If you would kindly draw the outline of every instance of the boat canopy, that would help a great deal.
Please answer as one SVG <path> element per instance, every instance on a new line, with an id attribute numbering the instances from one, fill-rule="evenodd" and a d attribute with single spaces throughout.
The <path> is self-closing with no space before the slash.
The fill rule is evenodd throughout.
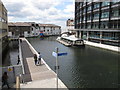
<path id="1" fill-rule="evenodd" d="M 62 37 L 62 38 L 73 41 L 78 41 L 78 40 L 82 41 L 78 38 L 77 38 L 73 35 L 72 35 L 68 37 Z"/>

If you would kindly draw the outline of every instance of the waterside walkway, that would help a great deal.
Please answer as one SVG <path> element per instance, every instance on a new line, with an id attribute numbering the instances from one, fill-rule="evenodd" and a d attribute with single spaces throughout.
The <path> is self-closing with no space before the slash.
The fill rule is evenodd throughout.
<path id="1" fill-rule="evenodd" d="M 42 65 L 38 66 L 37 67 L 34 63 L 34 57 L 33 59 L 34 54 L 38 54 L 37 53 L 33 47 L 31 45 L 25 38 L 21 38 L 22 40 L 21 45 L 23 60 L 24 71 L 25 73 L 23 80 L 28 83 L 22 84 L 19 86 L 22 88 L 56 88 L 56 75 L 47 65 L 43 59 L 42 60 Z M 67 88 L 59 78 L 58 83 L 58 87 L 60 88 L 64 88 L 68 89 Z"/>
<path id="2" fill-rule="evenodd" d="M 113 51 L 120 53 L 120 47 L 109 45 L 102 44 L 100 43 L 96 43 L 84 40 L 84 42 L 87 46 L 88 45 L 101 48 Z"/>

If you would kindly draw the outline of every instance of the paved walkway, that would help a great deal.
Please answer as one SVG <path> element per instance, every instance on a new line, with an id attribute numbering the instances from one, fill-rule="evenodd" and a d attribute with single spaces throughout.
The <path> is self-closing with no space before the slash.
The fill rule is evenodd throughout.
<path id="1" fill-rule="evenodd" d="M 56 88 L 56 77 L 55 73 L 51 70 L 50 71 L 42 61 L 42 65 L 38 66 L 37 67 L 34 63 L 34 59 L 33 56 L 35 52 L 32 51 L 34 50 L 31 50 L 29 45 L 28 44 L 24 38 L 21 44 L 23 58 L 23 62 L 25 70 L 24 81 L 26 82 L 30 82 L 26 84 L 21 84 L 21 88 Z M 66 86 L 60 81 L 62 80 L 59 80 L 59 84 L 58 87 L 61 88 L 66 88 Z"/>

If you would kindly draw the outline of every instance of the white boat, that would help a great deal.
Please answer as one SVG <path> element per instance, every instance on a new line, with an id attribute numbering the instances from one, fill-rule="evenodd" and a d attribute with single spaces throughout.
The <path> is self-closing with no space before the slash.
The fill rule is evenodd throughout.
<path id="1" fill-rule="evenodd" d="M 77 38 L 73 35 L 68 36 L 66 35 L 62 35 L 62 36 L 57 38 L 56 40 L 63 44 L 67 46 L 83 46 L 84 45 L 84 41 L 81 39 Z"/>

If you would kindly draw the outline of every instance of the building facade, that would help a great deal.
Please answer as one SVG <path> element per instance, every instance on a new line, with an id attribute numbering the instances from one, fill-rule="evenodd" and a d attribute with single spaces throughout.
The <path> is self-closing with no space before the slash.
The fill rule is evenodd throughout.
<path id="1" fill-rule="evenodd" d="M 56 35 L 60 35 L 61 33 L 61 27 L 57 25 L 51 24 L 39 24 L 40 32 L 42 32 L 44 36 L 49 36 Z"/>
<path id="2" fill-rule="evenodd" d="M 19 36 L 28 37 L 32 37 L 41 35 L 39 34 L 42 33 L 43 33 L 44 36 L 56 35 L 60 35 L 61 33 L 61 27 L 56 25 L 50 24 L 38 24 L 34 22 L 14 22 L 16 23 L 11 22 L 9 23 L 8 24 L 9 31 L 8 36 L 14 38 L 19 38 Z"/>
<path id="3" fill-rule="evenodd" d="M 74 20 L 72 19 L 68 19 L 66 22 L 67 31 L 71 33 L 72 32 L 68 30 L 73 29 L 74 29 Z"/>
<path id="4" fill-rule="evenodd" d="M 107 44 L 109 45 L 120 46 L 120 15 L 120 0 L 117 0 L 117 2 L 106 2 L 108 1 L 100 2 L 87 2 L 84 0 L 84 2 L 80 2 L 79 0 L 76 0 L 75 5 L 75 30 L 77 33 L 77 35 L 76 36 L 87 40 L 90 41 L 98 43 Z"/>
<path id="5" fill-rule="evenodd" d="M 2 55 L 2 52 L 5 51 L 5 50 L 8 45 L 8 35 L 7 37 L 8 33 L 8 24 L 7 15 L 7 11 L 5 7 L 1 1 L 0 2 L 0 55 Z"/>
<path id="6" fill-rule="evenodd" d="M 37 29 L 35 22 L 14 22 L 16 23 L 11 22 L 9 24 L 8 22 L 8 27 L 9 31 L 8 36 L 14 38 L 19 38 L 19 36 L 28 37 L 32 36 L 36 36 L 37 35 L 36 32 L 36 27 Z"/>

